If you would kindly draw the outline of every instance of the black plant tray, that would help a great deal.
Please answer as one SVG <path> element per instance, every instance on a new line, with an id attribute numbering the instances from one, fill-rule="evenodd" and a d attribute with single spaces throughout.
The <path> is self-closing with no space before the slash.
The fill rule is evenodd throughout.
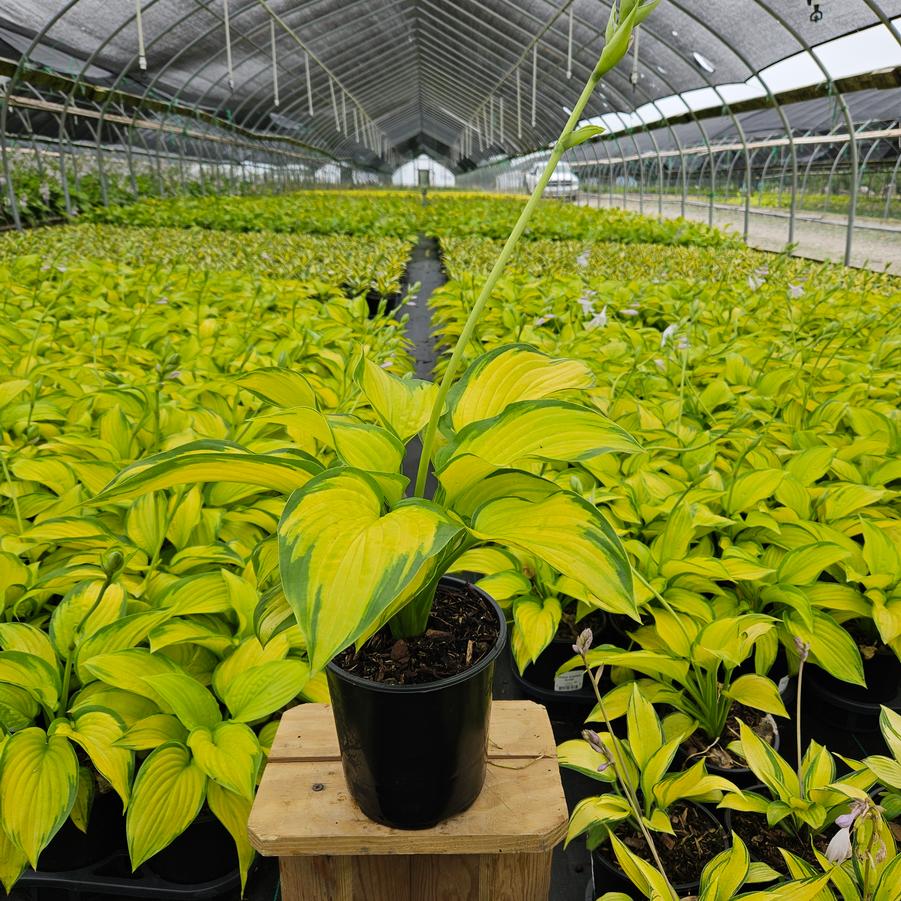
<path id="1" fill-rule="evenodd" d="M 11 898 L 41 901 L 89 901 L 99 895 L 123 899 L 158 899 L 162 901 L 237 901 L 240 896 L 240 878 L 237 869 L 209 881 L 191 884 L 174 882 L 163 878 L 143 867 L 131 875 L 127 852 L 117 852 L 89 866 L 58 872 L 28 870 L 18 882 Z M 258 858 L 251 868 L 244 901 L 269 900 L 273 897 L 278 879 L 276 861 Z M 7 897 L 0 888 L 0 897 Z"/>

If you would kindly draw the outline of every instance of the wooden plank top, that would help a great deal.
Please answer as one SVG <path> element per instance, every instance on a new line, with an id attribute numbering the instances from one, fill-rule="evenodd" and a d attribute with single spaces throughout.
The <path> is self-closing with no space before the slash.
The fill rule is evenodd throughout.
<path id="1" fill-rule="evenodd" d="M 329 705 L 304 704 L 283 715 L 248 824 L 251 843 L 260 853 L 270 856 L 291 856 L 415 854 L 490 854 L 547 852 L 564 837 L 568 818 L 556 756 L 556 747 L 545 708 L 528 701 L 496 701 L 492 703 L 487 774 L 483 791 L 470 809 L 428 830 L 397 830 L 370 821 L 351 799 L 343 774 L 333 718 Z"/>

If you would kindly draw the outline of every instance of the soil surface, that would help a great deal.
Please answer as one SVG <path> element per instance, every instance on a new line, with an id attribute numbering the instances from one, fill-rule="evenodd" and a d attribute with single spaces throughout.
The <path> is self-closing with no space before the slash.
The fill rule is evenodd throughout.
<path id="1" fill-rule="evenodd" d="M 708 764 L 726 770 L 748 769 L 744 759 L 728 750 L 728 746 L 731 742 L 740 738 L 739 720 L 743 721 L 760 738 L 765 742 L 775 746 L 776 734 L 772 717 L 760 711 L 750 708 L 738 703 L 734 703 L 730 712 L 723 735 L 717 744 L 709 748 L 710 740 L 699 730 L 685 741 L 683 746 L 686 752 L 688 764 L 696 763 L 698 757 L 703 756 Z"/>
<path id="2" fill-rule="evenodd" d="M 689 885 L 699 881 L 704 864 L 726 848 L 726 837 L 724 829 L 698 806 L 690 803 L 681 802 L 674 805 L 669 812 L 675 835 L 653 832 L 652 836 L 665 870 L 671 882 L 677 885 Z M 653 858 L 642 835 L 637 829 L 616 829 L 617 835 L 636 855 L 653 864 Z M 596 851 L 619 868 L 609 844 L 604 845 Z"/>
<path id="3" fill-rule="evenodd" d="M 500 632 L 495 610 L 471 587 L 439 585 L 426 631 L 420 636 L 404 639 L 395 639 L 386 625 L 357 652 L 351 646 L 334 660 L 345 671 L 374 682 L 390 684 L 424 684 L 459 674 L 477 663 L 494 647 Z"/>
<path id="4" fill-rule="evenodd" d="M 814 855 L 808 838 L 801 839 L 789 832 L 778 827 L 769 828 L 765 816 L 745 812 L 731 811 L 731 829 L 747 844 L 752 859 L 766 863 L 780 873 L 788 875 L 788 871 L 779 849 L 781 847 L 810 863 L 815 867 L 819 866 Z M 828 836 L 819 835 L 814 838 L 814 843 L 818 851 L 824 854 L 828 844 Z"/>

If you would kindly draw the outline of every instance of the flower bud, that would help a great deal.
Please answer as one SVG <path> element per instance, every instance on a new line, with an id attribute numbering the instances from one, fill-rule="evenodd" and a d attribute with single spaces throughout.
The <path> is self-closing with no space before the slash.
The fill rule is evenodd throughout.
<path id="1" fill-rule="evenodd" d="M 100 564 L 101 568 L 108 580 L 112 581 L 120 574 L 125 565 L 125 559 L 121 550 L 117 548 L 113 548 L 104 552 L 101 557 Z"/>
<path id="2" fill-rule="evenodd" d="M 593 634 L 591 628 L 586 628 L 579 636 L 576 643 L 572 646 L 575 653 L 581 655 L 586 654 L 591 647 L 593 639 Z"/>
<path id="3" fill-rule="evenodd" d="M 806 662 L 809 656 L 810 647 L 809 643 L 803 641 L 803 640 L 795 636 L 794 641 L 795 648 L 800 658 L 801 662 Z"/>

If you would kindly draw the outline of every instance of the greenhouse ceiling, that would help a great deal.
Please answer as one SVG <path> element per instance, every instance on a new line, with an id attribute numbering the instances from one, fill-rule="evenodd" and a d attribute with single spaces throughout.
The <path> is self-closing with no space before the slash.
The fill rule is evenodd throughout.
<path id="1" fill-rule="evenodd" d="M 100 122 L 115 111 L 148 121 L 202 114 L 205 121 L 241 128 L 241 134 L 288 140 L 336 158 L 374 167 L 425 150 L 458 163 L 521 154 L 546 145 L 559 131 L 574 97 L 597 59 L 611 0 L 188 0 L 0 0 L 0 54 L 8 81 L 3 114 L 23 103 L 36 114 L 62 112 L 61 119 L 77 119 L 86 88 L 113 89 L 86 94 Z M 674 98 L 704 96 L 707 104 L 727 108 L 736 86 L 752 86 L 751 93 L 772 104 L 779 89 L 766 75 L 784 61 L 798 59 L 828 89 L 833 74 L 820 48 L 854 33 L 870 33 L 881 47 L 901 48 L 901 0 L 663 0 L 628 57 L 608 78 L 587 109 L 589 119 L 642 110 L 643 121 L 671 116 Z"/>

